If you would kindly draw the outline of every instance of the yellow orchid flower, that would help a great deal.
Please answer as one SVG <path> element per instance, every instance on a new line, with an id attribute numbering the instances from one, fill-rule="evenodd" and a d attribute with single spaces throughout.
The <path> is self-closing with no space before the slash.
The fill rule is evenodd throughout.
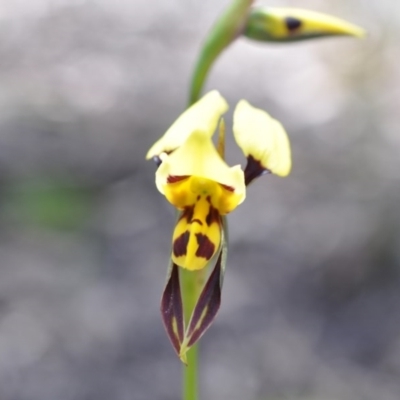
<path id="1" fill-rule="evenodd" d="M 166 196 L 167 200 L 182 212 L 175 229 L 173 236 L 172 259 L 177 265 L 191 270 L 202 269 L 211 259 L 220 247 L 221 233 L 221 216 L 225 215 L 237 207 L 245 198 L 245 189 L 244 174 L 240 166 L 230 167 L 222 160 L 210 138 L 210 132 L 194 131 L 180 147 L 170 155 L 165 157 L 156 174 L 156 184 L 159 191 Z"/>
<path id="2" fill-rule="evenodd" d="M 247 158 L 247 166 L 244 172 L 239 166 L 229 167 L 215 148 L 212 138 L 222 114 L 228 110 L 227 101 L 216 91 L 211 91 L 184 112 L 152 147 L 145 158 L 159 158 L 160 165 L 156 173 L 156 187 L 181 213 L 173 233 L 172 256 L 173 263 L 190 270 L 196 270 L 204 268 L 220 248 L 221 238 L 221 217 L 234 210 L 246 197 L 246 186 L 256 177 L 266 172 L 271 172 L 284 177 L 290 172 L 291 162 L 289 140 L 281 124 L 262 110 L 252 107 L 246 100 L 241 100 L 235 109 L 233 131 L 237 143 Z"/>
<path id="3" fill-rule="evenodd" d="M 163 294 L 161 307 L 164 324 L 169 337 L 178 355 L 184 361 L 186 352 L 206 331 L 215 317 L 220 305 L 220 296 L 225 269 L 227 252 L 227 234 L 224 216 L 234 210 L 246 198 L 246 186 L 256 178 L 267 172 L 285 176 L 289 174 L 291 166 L 290 146 L 286 132 L 280 123 L 265 112 L 252 106 L 245 99 L 239 102 L 234 113 L 233 133 L 237 143 L 248 160 L 244 172 L 239 165 L 231 167 L 227 165 L 223 158 L 225 124 L 221 118 L 228 108 L 227 102 L 216 90 L 207 94 L 183 113 L 150 149 L 145 158 L 155 160 L 158 165 L 156 173 L 156 187 L 179 212 L 172 239 L 171 263 L 168 270 L 167 283 Z M 183 315 L 178 271 L 180 267 L 192 271 L 203 269 L 213 265 L 213 269 L 194 308 L 186 330 Z M 211 139 L 220 121 L 218 151 Z"/>

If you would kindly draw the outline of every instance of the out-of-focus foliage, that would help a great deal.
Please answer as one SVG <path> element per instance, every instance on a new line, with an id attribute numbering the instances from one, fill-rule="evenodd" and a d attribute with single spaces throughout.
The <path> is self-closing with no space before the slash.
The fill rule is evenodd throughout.
<path id="1" fill-rule="evenodd" d="M 166 338 L 158 311 L 175 211 L 155 192 L 153 167 L 144 161 L 145 152 L 185 108 L 191 71 L 204 35 L 228 1 L 160 1 L 150 4 L 144 0 L 120 1 L 2 1 L 0 9 L 0 390 L 1 400 L 176 399 L 179 393 L 180 367 Z M 335 15 L 367 28 L 369 35 L 365 40 L 331 39 L 282 46 L 259 44 L 242 39 L 224 53 L 212 71 L 205 90 L 220 89 L 232 105 L 244 97 L 284 123 L 292 142 L 293 171 L 285 181 L 267 175 L 249 188 L 248 200 L 229 217 L 231 249 L 220 314 L 210 334 L 204 337 L 201 375 L 204 398 L 228 399 L 301 398 L 345 400 L 397 400 L 400 396 L 400 164 L 399 73 L 400 5 L 394 0 L 377 2 L 347 1 L 268 1 L 271 6 L 296 6 Z M 229 164 L 243 161 L 227 129 Z M 231 114 L 227 115 L 227 126 L 231 126 Z"/>
<path id="2" fill-rule="evenodd" d="M 30 223 L 35 224 L 40 227 L 62 229 L 66 228 L 75 229 L 82 227 L 90 216 L 93 205 L 91 199 L 93 196 L 93 189 L 86 186 L 81 187 L 71 186 L 61 178 L 50 181 L 35 181 L 34 179 L 20 182 L 17 179 L 15 183 L 9 181 L 3 194 L 3 212 L 8 218 L 12 218 L 23 223 Z"/>

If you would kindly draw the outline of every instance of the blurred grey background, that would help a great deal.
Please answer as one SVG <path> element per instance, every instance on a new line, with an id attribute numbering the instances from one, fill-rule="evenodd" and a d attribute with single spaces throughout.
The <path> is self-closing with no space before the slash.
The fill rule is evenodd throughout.
<path id="1" fill-rule="evenodd" d="M 205 34 L 229 0 L 114 0 L 1 0 L 0 7 L 0 400 L 171 400 L 180 398 L 181 366 L 165 334 L 159 314 L 159 303 L 164 281 L 175 212 L 154 187 L 154 164 L 143 159 L 147 150 L 185 108 L 191 72 Z M 220 314 L 201 342 L 201 399 L 230 400 L 398 400 L 400 396 L 400 67 L 400 6 L 397 0 L 269 1 L 262 4 L 308 8 L 336 15 L 367 28 L 369 35 L 365 40 L 338 38 L 284 45 L 264 45 L 241 39 L 221 56 L 211 74 L 205 90 L 219 89 L 233 107 L 241 97 L 266 110 L 284 123 L 292 141 L 293 171 L 289 178 L 263 177 L 250 186 L 247 201 L 230 215 L 230 253 Z M 230 137 L 228 160 L 232 165 L 244 162 Z"/>

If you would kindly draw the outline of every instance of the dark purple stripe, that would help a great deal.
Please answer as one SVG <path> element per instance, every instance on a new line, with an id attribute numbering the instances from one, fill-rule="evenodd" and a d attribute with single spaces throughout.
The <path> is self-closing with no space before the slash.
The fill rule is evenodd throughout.
<path id="1" fill-rule="evenodd" d="M 180 349 L 184 334 L 184 322 L 182 302 L 180 287 L 178 266 L 173 263 L 171 274 L 163 293 L 161 303 L 161 313 L 163 322 L 168 336 L 172 344 L 178 355 L 180 354 Z M 176 318 L 177 329 L 177 333 L 174 332 L 173 327 L 173 319 Z"/>

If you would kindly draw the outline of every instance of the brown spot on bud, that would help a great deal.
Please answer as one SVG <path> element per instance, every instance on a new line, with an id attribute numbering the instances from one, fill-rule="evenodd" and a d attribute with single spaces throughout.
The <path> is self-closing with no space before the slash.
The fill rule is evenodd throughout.
<path id="1" fill-rule="evenodd" d="M 294 33 L 301 27 L 302 23 L 302 21 L 296 18 L 292 17 L 288 17 L 285 19 L 285 23 L 287 28 L 290 33 Z"/>

